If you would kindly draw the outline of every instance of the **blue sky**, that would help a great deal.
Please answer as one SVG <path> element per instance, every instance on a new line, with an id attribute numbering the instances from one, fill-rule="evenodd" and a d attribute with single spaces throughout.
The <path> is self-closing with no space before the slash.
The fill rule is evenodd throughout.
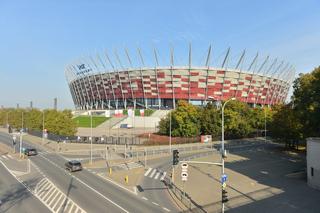
<path id="1" fill-rule="evenodd" d="M 219 60 L 228 47 L 232 48 L 231 54 L 235 59 L 244 48 L 249 52 L 248 56 L 253 56 L 258 50 L 261 55 L 270 55 L 289 62 L 295 66 L 298 73 L 310 72 L 313 68 L 320 65 L 320 0 L 285 0 L 281 1 L 273 0 L 266 1 L 240 0 L 220 1 L 210 0 L 206 1 L 198 0 L 163 0 L 159 1 L 145 0 L 128 1 L 120 0 L 71 0 L 65 1 L 27 0 L 0 0 L 0 105 L 7 107 L 15 107 L 18 102 L 21 107 L 28 107 L 31 100 L 35 107 L 48 108 L 53 106 L 53 98 L 58 97 L 58 108 L 74 108 L 64 74 L 65 66 L 80 58 L 107 50 L 112 53 L 116 49 L 121 56 L 124 47 L 129 49 L 130 54 L 135 55 L 137 46 L 141 48 L 147 64 L 153 65 L 152 48 L 156 47 L 159 52 L 161 65 L 169 65 L 169 48 L 174 45 L 176 64 L 186 64 L 188 44 L 192 42 L 193 56 L 193 64 L 203 65 L 205 54 L 209 44 L 213 44 L 213 63 Z M 139 60 L 133 56 L 134 61 Z"/>

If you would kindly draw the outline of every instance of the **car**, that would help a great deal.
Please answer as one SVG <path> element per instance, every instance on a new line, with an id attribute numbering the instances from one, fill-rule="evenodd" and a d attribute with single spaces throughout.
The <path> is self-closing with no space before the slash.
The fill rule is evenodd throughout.
<path id="1" fill-rule="evenodd" d="M 80 171 L 82 170 L 82 166 L 80 161 L 76 160 L 71 160 L 65 163 L 65 165 L 66 169 L 70 171 L 71 172 Z"/>
<path id="2" fill-rule="evenodd" d="M 25 155 L 29 156 L 33 156 L 38 154 L 36 149 L 34 148 L 25 148 L 23 152 Z"/>

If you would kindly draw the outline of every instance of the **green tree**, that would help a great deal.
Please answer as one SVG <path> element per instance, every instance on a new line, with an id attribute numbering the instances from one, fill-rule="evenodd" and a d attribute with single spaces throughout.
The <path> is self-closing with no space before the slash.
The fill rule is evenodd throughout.
<path id="1" fill-rule="evenodd" d="M 320 67 L 314 69 L 311 73 L 304 74 L 300 74 L 298 78 L 294 82 L 293 86 L 294 90 L 292 100 L 293 107 L 295 114 L 299 119 L 303 127 L 302 129 L 303 137 L 311 137 L 320 136 Z"/>

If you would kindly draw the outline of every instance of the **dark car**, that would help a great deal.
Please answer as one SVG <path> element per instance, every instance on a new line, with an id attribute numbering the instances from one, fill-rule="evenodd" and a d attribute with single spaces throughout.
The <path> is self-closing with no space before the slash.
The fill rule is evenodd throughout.
<path id="1" fill-rule="evenodd" d="M 23 152 L 25 155 L 30 156 L 37 155 L 38 154 L 36 149 L 34 148 L 25 148 Z"/>
<path id="2" fill-rule="evenodd" d="M 81 171 L 82 170 L 82 166 L 80 161 L 74 160 L 70 160 L 72 161 L 67 161 L 69 162 L 65 163 L 66 169 L 70 171 L 71 172 L 77 171 Z"/>

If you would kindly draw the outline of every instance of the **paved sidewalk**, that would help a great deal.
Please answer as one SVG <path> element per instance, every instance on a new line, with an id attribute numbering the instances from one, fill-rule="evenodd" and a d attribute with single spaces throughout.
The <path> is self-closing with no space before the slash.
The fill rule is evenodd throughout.
<path id="1" fill-rule="evenodd" d="M 291 153 L 287 153 L 277 149 L 268 150 L 260 148 L 256 150 L 239 151 L 237 154 L 229 154 L 226 160 L 226 167 L 225 172 L 228 176 L 227 185 L 227 189 L 229 200 L 226 204 L 226 209 L 230 212 L 241 212 L 245 213 L 252 212 L 277 212 L 281 213 L 288 212 L 316 212 L 315 207 L 320 201 L 320 192 L 312 189 L 308 187 L 304 176 L 290 176 L 305 167 L 304 159 L 299 155 L 294 155 Z M 183 188 L 193 201 L 199 205 L 201 212 L 221 212 L 221 185 L 220 181 L 221 167 L 212 165 L 198 164 L 189 164 L 188 171 L 188 180 L 184 186 L 181 177 L 181 168 L 179 165 L 175 171 L 175 184 L 182 190 Z M 220 157 L 217 153 L 210 156 L 192 160 L 211 162 L 220 162 Z M 312 208 L 305 209 L 305 206 L 315 206 Z"/>

